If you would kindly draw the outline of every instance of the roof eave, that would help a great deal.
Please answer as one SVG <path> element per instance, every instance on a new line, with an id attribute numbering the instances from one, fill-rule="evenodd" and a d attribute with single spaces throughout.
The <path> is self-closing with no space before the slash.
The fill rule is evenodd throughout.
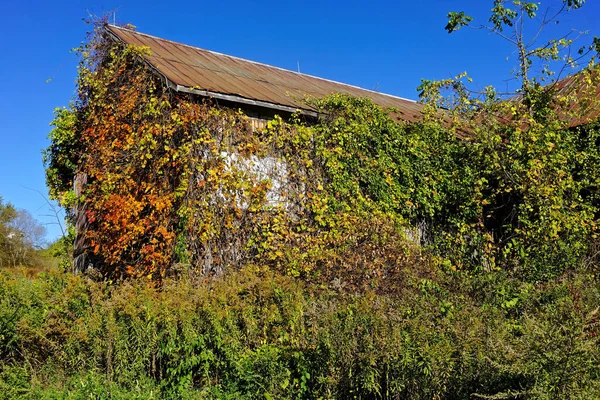
<path id="1" fill-rule="evenodd" d="M 246 105 L 250 105 L 274 110 L 292 113 L 300 112 L 302 114 L 317 118 L 319 115 L 317 112 L 305 109 L 292 107 L 243 97 L 235 95 L 216 92 L 179 85 L 174 83 L 165 77 L 168 87 L 175 91 L 179 92 L 192 94 L 204 97 L 213 98 Z"/>

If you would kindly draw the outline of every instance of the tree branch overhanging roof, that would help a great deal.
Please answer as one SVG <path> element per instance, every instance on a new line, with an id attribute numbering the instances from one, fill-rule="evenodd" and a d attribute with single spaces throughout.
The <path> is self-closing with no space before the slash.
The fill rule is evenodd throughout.
<path id="1" fill-rule="evenodd" d="M 423 106 L 414 101 L 288 70 L 211 51 L 167 40 L 109 24 L 106 31 L 115 39 L 131 45 L 148 47 L 150 52 L 143 56 L 150 65 L 165 77 L 168 86 L 177 91 L 280 111 L 294 112 L 298 110 L 305 114 L 316 115 L 316 111 L 304 102 L 305 97 L 324 97 L 333 93 L 343 93 L 356 97 L 366 97 L 383 107 L 396 109 L 395 118 L 407 121 L 416 121 L 421 119 Z"/>

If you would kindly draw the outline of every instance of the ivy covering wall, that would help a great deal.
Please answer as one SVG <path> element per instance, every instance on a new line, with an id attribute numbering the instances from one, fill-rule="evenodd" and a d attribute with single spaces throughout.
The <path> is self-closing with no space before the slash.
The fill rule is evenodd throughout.
<path id="1" fill-rule="evenodd" d="M 306 100 L 324 117 L 308 125 L 297 115 L 288 120 L 274 118 L 265 129 L 254 130 L 244 113 L 166 89 L 162 81 L 141 59 L 147 49 L 125 46 L 106 38 L 100 26 L 81 50 L 78 97 L 70 108 L 57 110 L 50 145 L 45 154 L 50 193 L 67 207 L 83 204 L 89 225 L 86 235 L 88 256 L 107 277 L 144 277 L 154 282 L 183 269 L 206 277 L 249 264 L 271 268 L 308 279 L 331 279 L 342 276 L 357 283 L 380 275 L 384 281 L 406 262 L 427 253 L 454 270 L 477 272 L 503 269 L 532 280 L 547 279 L 569 269 L 596 265 L 600 172 L 599 132 L 594 124 L 570 129 L 560 105 L 581 99 L 555 95 L 540 87 L 535 103 L 495 102 L 459 109 L 462 114 L 450 115 L 435 108 L 435 99 L 419 123 L 399 123 L 392 110 L 384 110 L 367 99 L 355 99 L 338 93 L 324 99 Z M 272 176 L 257 173 L 248 164 L 265 158 L 278 165 Z M 81 197 L 73 195 L 72 181 L 76 174 L 85 175 L 87 183 Z M 274 185 L 280 202 L 272 202 Z M 587 73 L 591 83 L 595 75 Z"/>

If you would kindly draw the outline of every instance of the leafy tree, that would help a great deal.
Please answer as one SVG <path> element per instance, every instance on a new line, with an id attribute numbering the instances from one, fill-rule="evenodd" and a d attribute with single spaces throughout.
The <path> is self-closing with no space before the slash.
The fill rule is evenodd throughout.
<path id="1" fill-rule="evenodd" d="M 4 203 L 2 197 L 0 197 L 0 264 L 7 264 L 10 257 L 8 249 L 8 244 L 10 240 L 11 234 L 11 230 L 8 224 L 16 217 L 17 213 L 16 209 L 9 203 Z"/>
<path id="2" fill-rule="evenodd" d="M 4 203 L 0 197 L 0 264 L 12 266 L 23 265 L 29 265 L 34 262 L 36 250 L 41 249 L 45 244 L 46 228 L 35 220 L 27 210 L 23 209 L 16 209 L 11 203 Z"/>
<path id="3" fill-rule="evenodd" d="M 75 109 L 71 108 L 58 108 L 54 110 L 55 117 L 51 124 L 53 128 L 49 135 L 51 145 L 43 151 L 43 161 L 45 166 L 46 182 L 49 189 L 50 199 L 58 201 L 60 205 L 64 207 L 68 217 L 72 217 L 71 213 L 76 199 L 73 184 L 80 154 L 80 143 L 77 138 L 78 128 L 77 126 L 78 120 Z"/>
<path id="4" fill-rule="evenodd" d="M 513 45 L 518 57 L 518 65 L 513 72 L 514 76 L 521 84 L 521 92 L 526 95 L 536 84 L 547 81 L 551 77 L 560 78 L 566 67 L 576 68 L 582 60 L 589 60 L 589 56 L 594 54 L 600 48 L 598 38 L 593 38 L 592 44 L 574 49 L 575 40 L 586 33 L 572 30 L 553 38 L 546 40 L 543 31 L 550 26 L 559 24 L 559 19 L 566 13 L 584 6 L 585 0 L 576 1 L 568 0 L 562 0 L 550 7 L 540 14 L 541 2 L 530 2 L 522 0 L 494 0 L 490 16 L 486 24 L 477 25 L 473 24 L 474 19 L 463 12 L 449 12 L 448 17 L 448 23 L 445 28 L 450 34 L 464 26 L 469 26 L 488 31 L 501 38 Z M 532 23 L 537 24 L 533 30 L 528 27 Z M 534 77 L 531 73 L 538 73 Z M 552 69 L 554 65 L 558 70 Z"/>

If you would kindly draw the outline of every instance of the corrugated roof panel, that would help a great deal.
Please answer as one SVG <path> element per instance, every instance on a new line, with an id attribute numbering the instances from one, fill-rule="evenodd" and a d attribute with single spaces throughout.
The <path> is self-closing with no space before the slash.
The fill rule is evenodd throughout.
<path id="1" fill-rule="evenodd" d="M 150 62 L 155 68 L 163 73 L 168 80 L 172 82 L 176 82 L 180 84 L 185 81 L 185 77 L 182 77 L 179 71 L 170 64 L 169 60 L 164 59 L 153 56 L 147 56 L 146 58 L 148 62 Z"/>
<path id="2" fill-rule="evenodd" d="M 381 106 L 397 108 L 406 119 L 413 120 L 421 114 L 422 106 L 412 101 L 300 73 L 213 52 L 163 39 L 110 25 L 108 29 L 122 41 L 129 44 L 148 47 L 151 54 L 144 58 L 172 83 L 191 89 L 197 89 L 225 95 L 232 95 L 247 99 L 308 110 L 312 108 L 303 103 L 304 96 L 321 97 L 338 92 L 358 97 L 368 97 Z"/>
<path id="3" fill-rule="evenodd" d="M 182 60 L 185 60 L 186 56 L 180 49 L 179 47 L 175 46 L 167 46 L 159 40 L 154 40 L 154 45 L 152 47 L 157 46 L 165 51 L 165 55 L 162 57 L 168 58 L 169 60 L 182 62 Z M 195 60 L 191 60 L 192 62 Z"/>

